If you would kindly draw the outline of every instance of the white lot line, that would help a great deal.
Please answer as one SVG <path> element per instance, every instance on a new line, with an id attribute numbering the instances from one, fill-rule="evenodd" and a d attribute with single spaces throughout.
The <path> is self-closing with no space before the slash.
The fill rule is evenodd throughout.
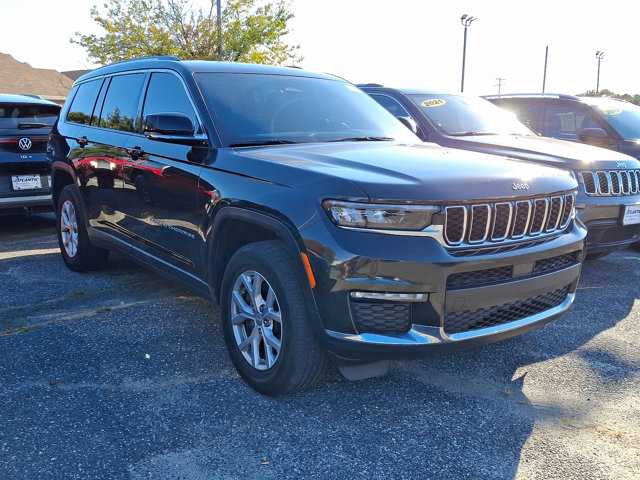
<path id="1" fill-rule="evenodd" d="M 30 256 L 52 254 L 59 253 L 59 248 L 52 248 L 48 249 L 41 249 L 27 250 L 4 252 L 0 252 L 0 260 L 10 259 L 14 258 Z"/>

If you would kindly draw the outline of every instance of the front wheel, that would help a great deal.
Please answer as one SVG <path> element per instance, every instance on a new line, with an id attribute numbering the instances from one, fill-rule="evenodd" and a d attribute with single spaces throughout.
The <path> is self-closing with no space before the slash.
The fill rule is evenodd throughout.
<path id="1" fill-rule="evenodd" d="M 67 185 L 62 191 L 58 200 L 56 209 L 57 234 L 62 258 L 69 269 L 79 272 L 89 270 L 99 269 L 105 265 L 108 259 L 109 251 L 93 246 L 89 238 L 86 228 L 83 206 L 80 193 L 76 185 Z"/>
<path id="2" fill-rule="evenodd" d="M 328 356 L 312 331 L 299 277 L 296 273 L 292 258 L 281 243 L 276 241 L 265 241 L 247 245 L 239 249 L 232 257 L 228 264 L 223 278 L 221 297 L 221 314 L 224 337 L 231 358 L 237 370 L 250 386 L 261 393 L 274 396 L 287 394 L 306 389 L 317 383 L 325 372 L 328 364 Z"/>

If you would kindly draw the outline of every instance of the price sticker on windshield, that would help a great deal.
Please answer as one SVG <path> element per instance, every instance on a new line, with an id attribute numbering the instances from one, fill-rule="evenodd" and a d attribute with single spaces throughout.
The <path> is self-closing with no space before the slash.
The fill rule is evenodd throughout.
<path id="1" fill-rule="evenodd" d="M 640 204 L 633 205 L 629 205 L 625 206 L 622 224 L 625 225 L 637 224 L 640 223 Z"/>
<path id="2" fill-rule="evenodd" d="M 433 98 L 435 99 L 430 99 L 426 100 L 421 103 L 421 106 L 430 108 L 442 106 L 446 104 L 446 100 L 441 99 L 437 99 Z"/>

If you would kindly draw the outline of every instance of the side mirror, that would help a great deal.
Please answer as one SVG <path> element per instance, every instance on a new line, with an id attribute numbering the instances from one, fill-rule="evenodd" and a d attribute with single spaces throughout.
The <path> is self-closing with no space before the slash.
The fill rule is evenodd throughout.
<path id="1" fill-rule="evenodd" d="M 187 115 L 180 113 L 158 113 L 148 115 L 144 118 L 143 131 L 144 135 L 151 134 L 188 137 L 194 136 L 195 130 L 192 120 Z"/>
<path id="2" fill-rule="evenodd" d="M 424 140 L 424 135 L 421 129 L 417 123 L 413 118 L 406 116 L 397 116 L 396 118 L 404 125 L 415 134 L 422 140 Z"/>
<path id="3" fill-rule="evenodd" d="M 604 144 L 608 144 L 609 138 L 608 134 L 604 130 L 600 128 L 584 128 L 579 131 L 578 136 L 579 140 L 586 143 L 602 145 Z"/>

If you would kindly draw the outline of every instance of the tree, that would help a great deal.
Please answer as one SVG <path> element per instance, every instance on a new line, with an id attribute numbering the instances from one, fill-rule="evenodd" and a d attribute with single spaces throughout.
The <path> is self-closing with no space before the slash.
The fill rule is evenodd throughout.
<path id="1" fill-rule="evenodd" d="M 629 94 L 617 94 L 607 89 L 601 89 L 597 94 L 595 90 L 589 90 L 585 92 L 577 95 L 583 96 L 598 97 L 609 97 L 621 99 L 640 106 L 640 94 L 631 95 Z"/>
<path id="2" fill-rule="evenodd" d="M 76 34 L 70 41 L 87 49 L 89 58 L 103 64 L 144 56 L 173 55 L 183 59 L 225 60 L 240 62 L 276 64 L 299 61 L 303 58 L 296 55 L 300 46 L 285 44 L 282 37 L 288 33 L 287 22 L 295 16 L 288 10 L 284 0 L 274 3 L 266 3 L 255 0 L 228 0 L 220 15 L 220 30 L 217 25 L 216 0 L 211 0 L 209 12 L 193 7 L 189 0 L 108 0 L 103 6 L 107 13 L 102 14 L 95 5 L 91 10 L 92 19 L 106 32 L 103 36 Z M 217 54 L 221 42 L 222 56 Z"/>

